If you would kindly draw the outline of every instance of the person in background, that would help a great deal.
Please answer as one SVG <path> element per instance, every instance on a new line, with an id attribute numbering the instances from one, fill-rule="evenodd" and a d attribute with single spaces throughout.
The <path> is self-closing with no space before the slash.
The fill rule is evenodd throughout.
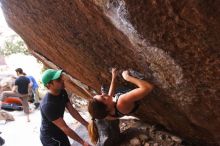
<path id="1" fill-rule="evenodd" d="M 28 93 L 28 89 L 29 89 L 31 85 L 30 80 L 26 77 L 24 76 L 23 71 L 21 68 L 18 68 L 14 71 L 16 71 L 18 77 L 15 81 L 15 85 L 13 87 L 12 91 L 3 91 L 0 98 L 0 101 L 4 101 L 6 98 L 11 97 L 18 97 L 22 100 L 22 104 L 23 108 L 24 111 L 27 116 L 27 120 L 28 122 L 30 121 L 29 116 L 29 110 L 28 97 L 29 97 Z"/>
<path id="2" fill-rule="evenodd" d="M 32 92 L 34 95 L 34 101 L 35 109 L 38 109 L 39 105 L 40 105 L 39 100 L 40 98 L 38 89 L 39 87 L 37 83 L 37 82 L 34 77 L 30 75 L 26 75 L 26 73 L 23 74 L 27 77 L 28 77 L 31 83 L 31 86 Z"/>
<path id="3" fill-rule="evenodd" d="M 63 118 L 65 109 L 66 108 L 69 112 L 73 118 L 74 118 L 87 128 L 88 124 L 88 122 L 84 120 L 78 112 L 72 105 L 68 97 L 64 84 L 64 78 L 62 75 L 62 70 L 47 69 L 43 74 L 42 77 L 42 82 L 44 85 L 48 90 L 47 94 L 44 97 L 41 101 L 40 106 L 40 108 L 42 119 L 40 131 L 40 138 L 43 145 L 44 146 L 70 146 L 70 143 L 67 136 L 68 136 L 78 142 L 82 145 L 84 146 L 88 146 L 90 145 L 86 142 L 73 131 L 66 123 Z"/>

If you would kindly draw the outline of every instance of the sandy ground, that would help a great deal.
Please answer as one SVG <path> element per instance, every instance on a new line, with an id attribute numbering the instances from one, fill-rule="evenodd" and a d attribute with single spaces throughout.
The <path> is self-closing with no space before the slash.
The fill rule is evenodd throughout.
<path id="1" fill-rule="evenodd" d="M 144 145 L 148 146 L 151 145 L 156 146 L 160 145 L 165 146 L 193 146 L 190 144 L 184 144 L 180 138 L 173 135 L 164 131 L 159 128 L 143 123 L 137 119 L 133 117 L 123 117 L 120 122 L 120 128 L 122 133 L 121 142 L 122 146 Z M 40 132 L 41 116 L 39 110 L 34 110 L 30 115 L 30 122 L 27 122 L 26 115 L 21 111 L 8 112 L 14 115 L 15 121 L 5 123 L 5 121 L 0 121 L 0 130 L 2 133 L 0 136 L 5 139 L 5 144 L 2 146 L 42 146 L 39 136 Z M 90 142 L 88 135 L 87 129 L 74 119 L 71 116 L 68 112 L 65 112 L 64 119 L 69 126 L 86 141 Z M 87 111 L 81 109 L 80 115 L 85 119 L 90 119 Z M 80 146 L 80 144 L 70 139 L 72 146 Z M 33 110 L 33 104 L 32 107 Z"/>
<path id="2" fill-rule="evenodd" d="M 15 120 L 15 121 L 5 123 L 5 121 L 0 121 L 0 130 L 2 133 L 0 136 L 5 139 L 5 143 L 4 146 L 42 146 L 39 136 L 40 132 L 41 117 L 40 112 L 39 110 L 34 110 L 30 115 L 30 122 L 28 122 L 27 123 L 25 114 L 21 111 L 8 112 L 10 113 L 14 116 Z M 82 126 L 79 122 L 72 118 L 70 114 L 66 112 L 64 116 L 64 118 L 67 124 L 73 129 L 82 137 L 88 141 L 89 141 L 88 134 L 86 128 Z M 85 119 L 89 119 L 86 117 L 89 117 L 87 112 L 80 112 L 80 113 Z M 80 144 L 70 139 L 72 146 L 79 146 Z"/>

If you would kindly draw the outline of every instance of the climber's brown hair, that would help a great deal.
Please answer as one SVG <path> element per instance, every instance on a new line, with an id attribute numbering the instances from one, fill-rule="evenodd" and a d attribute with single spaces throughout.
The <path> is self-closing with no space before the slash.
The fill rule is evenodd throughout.
<path id="1" fill-rule="evenodd" d="M 108 113 L 107 106 L 103 103 L 101 102 L 96 99 L 92 98 L 94 99 L 89 100 L 88 108 L 88 112 L 89 112 L 92 118 L 92 122 L 90 124 L 89 122 L 88 129 L 89 135 L 91 139 L 92 143 L 96 144 L 98 142 L 99 136 L 98 130 L 97 126 L 95 122 L 95 119 L 103 119 L 107 116 L 109 112 Z"/>

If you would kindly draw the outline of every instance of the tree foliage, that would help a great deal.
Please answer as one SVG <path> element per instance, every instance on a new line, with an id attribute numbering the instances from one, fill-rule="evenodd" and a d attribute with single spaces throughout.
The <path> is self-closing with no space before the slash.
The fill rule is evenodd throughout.
<path id="1" fill-rule="evenodd" d="M 6 40 L 4 44 L 3 48 L 0 49 L 0 54 L 4 56 L 7 56 L 12 54 L 21 53 L 28 55 L 29 53 L 27 47 L 24 42 L 20 37 L 16 35 L 16 36 L 11 37 L 11 38 Z"/>

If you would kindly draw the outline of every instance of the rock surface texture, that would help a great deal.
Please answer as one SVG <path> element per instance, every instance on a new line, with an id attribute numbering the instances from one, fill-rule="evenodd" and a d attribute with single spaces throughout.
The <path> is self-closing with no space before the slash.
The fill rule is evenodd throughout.
<path id="1" fill-rule="evenodd" d="M 184 0 L 180 1 L 170 0 L 69 0 L 62 1 L 57 0 L 1 0 L 1 5 L 8 23 L 25 41 L 32 53 L 43 62 L 51 62 L 63 70 L 77 81 L 84 85 L 84 90 L 89 91 L 99 91 L 101 84 L 110 84 L 110 78 L 109 67 L 116 66 L 122 69 L 132 68 L 144 74 L 148 80 L 152 82 L 156 87 L 152 94 L 144 99 L 141 106 L 136 114 L 141 120 L 150 123 L 156 123 L 162 125 L 168 130 L 198 145 L 220 145 L 220 81 L 219 83 L 220 49 L 220 0 Z M 121 79 L 118 84 L 123 84 Z M 73 88 L 80 92 L 79 88 Z M 82 96 L 87 94 L 83 91 Z"/>

